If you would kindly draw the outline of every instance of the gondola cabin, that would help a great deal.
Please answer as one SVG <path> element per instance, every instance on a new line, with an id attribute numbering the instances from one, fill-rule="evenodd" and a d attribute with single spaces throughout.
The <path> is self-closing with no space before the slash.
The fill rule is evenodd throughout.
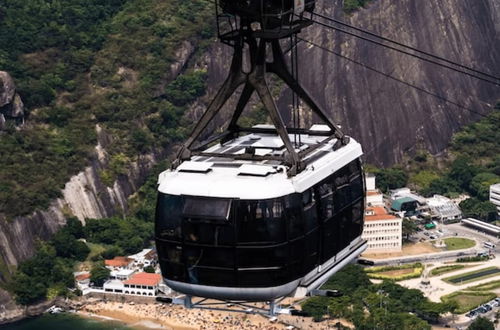
<path id="1" fill-rule="evenodd" d="M 304 160 L 306 168 L 295 176 L 289 176 L 279 157 L 286 151 L 282 141 L 277 134 L 252 133 L 209 148 L 206 152 L 220 155 L 216 157 L 196 156 L 183 162 L 174 170 L 167 170 L 159 175 L 159 193 L 156 214 L 156 242 L 162 271 L 166 284 L 176 291 L 189 295 L 226 300 L 266 301 L 289 295 L 302 296 L 324 283 L 331 275 L 360 254 L 367 246 L 361 238 L 364 209 L 364 182 L 360 159 L 362 152 L 361 145 L 351 138 L 346 145 L 339 147 L 336 139 L 332 139 L 310 152 Z M 302 134 L 297 152 L 318 144 L 326 136 Z M 265 160 L 238 160 L 234 155 L 250 153 L 267 156 Z M 329 128 L 316 124 L 308 131 L 317 132 Z M 233 155 L 226 159 L 220 154 Z M 255 128 L 271 128 L 262 125 Z"/>

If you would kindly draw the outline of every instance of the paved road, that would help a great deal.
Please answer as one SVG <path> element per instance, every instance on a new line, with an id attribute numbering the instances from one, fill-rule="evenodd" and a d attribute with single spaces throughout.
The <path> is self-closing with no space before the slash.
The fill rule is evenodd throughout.
<path id="1" fill-rule="evenodd" d="M 384 259 L 373 259 L 376 265 L 385 265 L 407 263 L 422 261 L 454 261 L 456 258 L 466 256 L 474 256 L 481 252 L 488 250 L 482 246 L 484 242 L 491 242 L 497 245 L 493 252 L 496 255 L 500 255 L 500 240 L 495 237 L 462 225 L 457 223 L 458 224 L 440 225 L 436 230 L 427 231 L 429 236 L 424 235 L 424 231 L 417 233 L 412 237 L 412 241 L 417 242 L 421 239 L 428 241 L 430 235 L 434 235 L 441 239 L 449 237 L 463 237 L 472 239 L 477 242 L 476 246 L 472 248 L 463 250 L 449 251 L 397 257 Z M 442 234 L 438 233 L 437 229 L 441 230 Z"/>

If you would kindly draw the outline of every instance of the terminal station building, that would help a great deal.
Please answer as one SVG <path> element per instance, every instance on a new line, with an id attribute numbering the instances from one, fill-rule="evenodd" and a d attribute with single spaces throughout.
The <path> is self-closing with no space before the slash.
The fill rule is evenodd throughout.
<path id="1" fill-rule="evenodd" d="M 367 240 L 367 248 L 366 253 L 389 252 L 399 252 L 402 248 L 402 218 L 388 213 L 384 205 L 382 193 L 376 189 L 375 182 L 375 176 L 368 174 L 366 178 L 367 197 L 366 195 L 367 206 L 365 216 L 364 228 L 362 238 Z"/>

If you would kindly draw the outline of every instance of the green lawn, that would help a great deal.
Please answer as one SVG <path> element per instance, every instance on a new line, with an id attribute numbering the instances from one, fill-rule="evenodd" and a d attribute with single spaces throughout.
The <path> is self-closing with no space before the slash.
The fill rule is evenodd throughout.
<path id="1" fill-rule="evenodd" d="M 413 264 L 409 264 L 396 266 L 382 266 L 365 268 L 365 271 L 370 279 L 386 279 L 398 281 L 403 280 L 419 277 L 422 273 L 424 268 L 421 263 L 417 263 Z"/>
<path id="2" fill-rule="evenodd" d="M 446 244 L 446 250 L 450 251 L 455 250 L 465 249 L 473 247 L 476 245 L 476 242 L 473 240 L 465 238 L 453 237 L 449 238 L 444 239 L 444 243 Z"/>
<path id="3" fill-rule="evenodd" d="M 430 276 L 437 276 L 450 272 L 460 269 L 462 269 L 466 267 L 466 265 L 445 265 L 447 266 L 443 266 L 437 267 L 431 270 L 430 274 L 432 275 Z"/>
<path id="4" fill-rule="evenodd" d="M 494 290 L 500 287 L 500 280 L 497 280 L 475 286 L 469 287 L 465 290 L 476 291 L 483 291 Z"/>
<path id="5" fill-rule="evenodd" d="M 456 311 L 457 314 L 465 313 L 472 309 L 493 299 L 496 297 L 496 294 L 489 292 L 470 292 L 458 291 L 460 292 L 455 292 L 445 296 L 441 297 L 442 302 L 455 301 L 458 303 L 458 308 Z"/>
<path id="6" fill-rule="evenodd" d="M 496 276 L 500 275 L 500 268 L 492 266 L 494 267 L 488 267 L 465 273 L 463 273 L 453 276 L 442 279 L 442 280 L 452 284 L 458 285 L 462 284 L 476 281 L 490 277 Z"/>

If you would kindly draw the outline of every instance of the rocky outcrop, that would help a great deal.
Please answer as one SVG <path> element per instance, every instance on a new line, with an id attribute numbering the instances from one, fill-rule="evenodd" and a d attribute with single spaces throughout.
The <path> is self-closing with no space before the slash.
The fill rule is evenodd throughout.
<path id="1" fill-rule="evenodd" d="M 9 119 L 14 119 L 18 124 L 23 123 L 24 119 L 24 105 L 19 95 L 16 91 L 16 87 L 14 82 L 12 78 L 8 73 L 4 71 L 0 71 L 0 130 L 2 130 L 5 126 L 6 121 Z"/>
<path id="2" fill-rule="evenodd" d="M 63 302 L 61 298 L 57 298 L 34 305 L 27 307 L 23 307 L 15 305 L 8 293 L 1 289 L 0 290 L 0 325 L 15 322 L 21 320 L 25 318 L 37 316 L 42 314 L 49 308 L 55 304 L 60 305 L 64 305 L 64 300 Z"/>
<path id="3" fill-rule="evenodd" d="M 99 174 L 102 169 L 106 168 L 108 162 L 106 151 L 107 144 L 111 142 L 109 138 L 101 128 L 97 127 L 99 143 L 96 148 L 95 156 L 84 170 L 71 178 L 66 184 L 62 192 L 63 197 L 53 201 L 47 210 L 39 210 L 28 216 L 11 219 L 0 219 L 0 258 L 8 265 L 16 265 L 20 261 L 32 256 L 35 250 L 37 240 L 46 240 L 64 224 L 68 216 L 77 216 L 83 223 L 88 218 L 102 218 L 124 213 L 127 209 L 127 198 L 136 191 L 143 183 L 151 167 L 157 162 L 158 158 L 163 157 L 161 153 L 143 155 L 130 165 L 126 175 L 120 175 L 111 187 L 107 187 L 102 181 Z"/>
<path id="4" fill-rule="evenodd" d="M 463 125 L 480 118 L 472 113 L 361 67 L 315 47 L 302 43 L 300 47 L 300 81 L 341 126 L 346 133 L 361 141 L 368 161 L 380 165 L 390 165 L 401 160 L 404 153 L 411 152 L 417 147 L 424 147 L 434 154 L 441 152 L 448 145 L 451 135 Z M 318 0 L 317 12 L 446 58 L 500 76 L 500 3 L 496 0 L 431 0 L 427 1 L 407 0 L 375 0 L 365 9 L 361 9 L 351 16 L 345 16 L 342 11 L 342 0 Z M 347 35 L 314 25 L 303 32 L 302 37 L 398 78 L 456 102 L 481 113 L 486 113 L 500 96 L 499 88 L 456 73 L 452 72 Z M 215 45 L 205 59 L 211 79 L 211 86 L 220 86 L 227 71 L 231 53 L 228 47 Z M 285 109 L 290 102 L 290 95 L 285 92 L 279 102 L 281 109 Z"/>

